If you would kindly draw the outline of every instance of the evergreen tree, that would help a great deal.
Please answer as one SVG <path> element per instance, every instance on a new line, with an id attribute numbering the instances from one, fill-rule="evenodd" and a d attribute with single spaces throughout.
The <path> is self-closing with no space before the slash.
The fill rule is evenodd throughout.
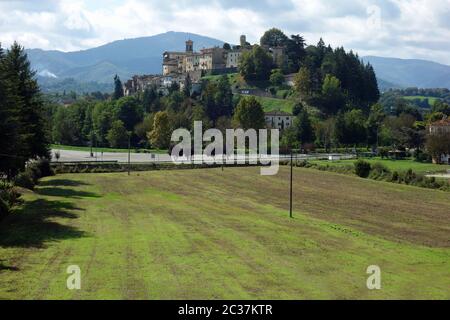
<path id="1" fill-rule="evenodd" d="M 34 78 L 35 72 L 31 70 L 30 63 L 24 50 L 25 49 L 15 42 L 4 56 L 2 65 L 5 82 L 6 96 L 7 94 L 6 102 L 10 111 L 9 112 L 14 124 L 20 139 L 14 139 L 10 141 L 11 147 L 15 149 L 10 156 L 15 156 L 16 158 L 10 172 L 14 174 L 20 169 L 24 168 L 26 162 L 30 159 L 34 159 L 40 157 L 49 157 L 48 138 L 47 128 L 44 118 L 44 105 L 39 90 L 37 82 Z"/>
<path id="2" fill-rule="evenodd" d="M 115 75 L 114 80 L 114 90 L 113 99 L 116 100 L 117 100 L 123 97 L 124 95 L 124 93 L 122 83 L 118 75 Z"/>
<path id="3" fill-rule="evenodd" d="M 3 50 L 0 45 L 0 120 L 0 175 L 4 174 L 9 177 L 20 168 L 21 158 L 18 158 L 19 154 L 17 146 L 20 145 L 20 137 L 18 133 L 18 111 L 8 95 L 6 84 L 7 79 L 5 73 L 4 58 L 5 58 Z"/>

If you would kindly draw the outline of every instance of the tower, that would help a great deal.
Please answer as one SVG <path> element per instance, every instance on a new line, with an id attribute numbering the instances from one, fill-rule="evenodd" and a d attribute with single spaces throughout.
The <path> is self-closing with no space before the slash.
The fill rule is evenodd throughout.
<path id="1" fill-rule="evenodd" d="M 188 53 L 192 53 L 193 51 L 193 42 L 192 40 L 188 40 L 187 42 L 186 40 L 186 52 Z"/>
<path id="2" fill-rule="evenodd" d="M 240 45 L 241 47 L 245 47 L 247 42 L 246 40 L 246 36 L 245 35 L 241 35 L 240 40 Z"/>

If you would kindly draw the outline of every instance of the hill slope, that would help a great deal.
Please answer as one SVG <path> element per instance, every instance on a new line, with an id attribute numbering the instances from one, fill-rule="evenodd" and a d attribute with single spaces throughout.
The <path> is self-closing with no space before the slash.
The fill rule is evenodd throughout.
<path id="1" fill-rule="evenodd" d="M 409 59 L 387 58 L 371 56 L 363 57 L 363 61 L 368 61 L 374 66 L 378 79 L 380 79 L 382 83 L 387 83 L 391 86 L 406 87 L 433 88 L 450 88 L 450 66 L 445 65 L 430 61 L 425 60 Z"/>

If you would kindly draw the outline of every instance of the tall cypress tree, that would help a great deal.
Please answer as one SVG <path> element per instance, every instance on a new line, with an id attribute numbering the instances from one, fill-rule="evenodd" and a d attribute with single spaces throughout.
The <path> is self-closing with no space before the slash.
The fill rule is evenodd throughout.
<path id="1" fill-rule="evenodd" d="M 114 86 L 115 86 L 113 98 L 115 100 L 117 100 L 123 97 L 124 96 L 124 92 L 123 88 L 122 83 L 118 75 L 115 75 L 114 80 Z"/>
<path id="2" fill-rule="evenodd" d="M 31 70 L 30 63 L 24 50 L 19 44 L 14 43 L 4 57 L 2 65 L 5 80 L 6 102 L 8 106 L 8 113 L 11 118 L 10 126 L 17 130 L 18 138 L 11 141 L 12 153 L 16 158 L 15 165 L 11 168 L 13 172 L 24 167 L 26 161 L 40 157 L 49 157 L 48 138 L 44 117 L 44 105 L 35 76 L 35 72 Z"/>

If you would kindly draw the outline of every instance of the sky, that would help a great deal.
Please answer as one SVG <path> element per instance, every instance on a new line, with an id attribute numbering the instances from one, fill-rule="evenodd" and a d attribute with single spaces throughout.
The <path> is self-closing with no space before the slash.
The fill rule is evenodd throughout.
<path id="1" fill-rule="evenodd" d="M 230 43 L 238 43 L 240 34 L 246 34 L 250 43 L 257 43 L 265 30 L 274 27 L 281 29 L 288 35 L 299 34 L 304 36 L 308 44 L 316 44 L 321 37 L 334 47 L 341 46 L 358 52 L 360 56 L 373 55 L 388 57 L 427 59 L 450 65 L 450 0 L 247 0 L 211 0 L 207 1 L 189 0 L 165 1 L 153 0 L 0 0 L 0 41 L 4 48 L 16 40 L 27 48 L 37 48 L 67 51 L 84 50 L 116 40 L 153 35 L 169 31 L 189 32 L 212 37 Z"/>

